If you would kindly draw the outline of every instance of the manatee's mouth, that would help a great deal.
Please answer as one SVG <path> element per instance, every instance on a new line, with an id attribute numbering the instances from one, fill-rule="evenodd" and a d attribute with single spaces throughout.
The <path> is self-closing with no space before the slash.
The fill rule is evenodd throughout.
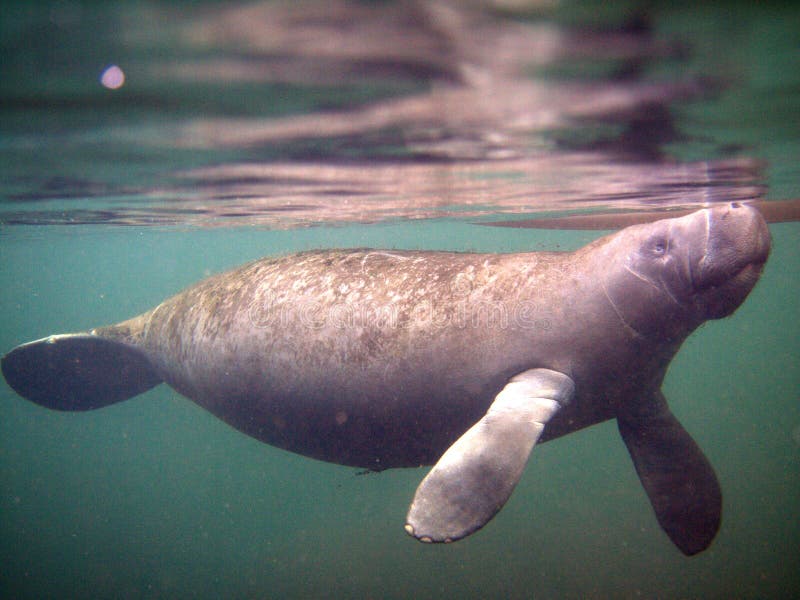
<path id="1" fill-rule="evenodd" d="M 756 257 L 738 268 L 733 268 L 723 273 L 717 272 L 710 277 L 701 278 L 695 284 L 696 297 L 704 308 L 706 318 L 716 319 L 728 316 L 734 312 L 742 303 L 756 284 L 760 277 L 766 262 L 767 255 Z"/>
<path id="2" fill-rule="evenodd" d="M 742 266 L 737 265 L 729 270 L 725 271 L 717 271 L 711 274 L 697 274 L 694 269 L 690 269 L 693 288 L 695 292 L 701 294 L 710 290 L 719 289 L 726 286 L 745 285 L 749 283 L 755 285 L 766 263 L 766 256 L 746 263 Z"/>
<path id="3" fill-rule="evenodd" d="M 747 264 L 730 277 L 727 281 L 717 288 L 723 288 L 726 286 L 741 287 L 751 289 L 759 279 L 765 265 L 765 261 L 759 261 Z"/>

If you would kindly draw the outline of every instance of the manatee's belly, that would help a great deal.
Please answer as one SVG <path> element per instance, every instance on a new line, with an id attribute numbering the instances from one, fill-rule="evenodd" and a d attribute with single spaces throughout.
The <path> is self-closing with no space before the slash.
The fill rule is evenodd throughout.
<path id="1" fill-rule="evenodd" d="M 412 372 L 404 379 L 391 378 L 382 380 L 370 373 L 354 374 L 346 378 L 310 376 L 303 380 L 294 379 L 288 373 L 267 375 L 257 382 L 241 373 L 230 378 L 218 377 L 214 386 L 203 389 L 189 389 L 174 381 L 170 382 L 176 389 L 238 430 L 263 442 L 303 455 L 330 462 L 375 470 L 433 464 L 455 440 L 484 415 L 496 395 L 517 370 L 511 368 L 480 381 L 464 377 L 461 384 L 455 384 L 453 378 L 424 371 Z M 607 419 L 613 416 L 611 407 L 595 398 L 577 396 L 574 401 L 550 422 L 542 441 L 549 440 Z"/>
<path id="2" fill-rule="evenodd" d="M 261 441 L 296 453 L 331 462 L 378 470 L 395 467 L 409 467 L 434 463 L 449 445 L 486 412 L 496 392 L 492 387 L 501 388 L 503 383 L 486 384 L 477 393 L 422 377 L 411 377 L 406 381 L 370 379 L 368 375 L 354 376 L 348 381 L 338 377 L 327 378 L 310 376 L 301 382 L 286 374 L 273 373 L 257 382 L 248 377 L 219 378 L 214 386 L 199 389 L 195 386 L 185 387 L 179 382 L 169 381 L 173 387 L 235 428 Z"/>

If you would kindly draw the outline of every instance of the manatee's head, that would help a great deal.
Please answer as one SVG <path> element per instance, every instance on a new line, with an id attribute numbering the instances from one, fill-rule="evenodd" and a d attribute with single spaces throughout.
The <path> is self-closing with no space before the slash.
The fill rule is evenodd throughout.
<path id="1" fill-rule="evenodd" d="M 770 234 L 765 221 L 756 209 L 738 202 L 697 211 L 686 216 L 630 227 L 615 234 L 606 247 L 610 267 L 603 279 L 606 295 L 623 321 L 643 335 L 662 334 L 669 337 L 691 330 L 705 320 L 726 317 L 738 308 L 758 281 L 770 250 Z"/>

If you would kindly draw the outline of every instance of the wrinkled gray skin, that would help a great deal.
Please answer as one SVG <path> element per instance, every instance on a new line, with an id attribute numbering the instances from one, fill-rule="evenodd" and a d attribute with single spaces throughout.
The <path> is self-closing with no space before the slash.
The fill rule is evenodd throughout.
<path id="1" fill-rule="evenodd" d="M 661 523 L 687 555 L 705 548 L 715 534 L 720 510 L 712 506 L 704 520 L 717 519 L 698 540 L 681 543 L 682 533 L 670 533 L 666 513 L 687 511 L 685 507 L 658 506 L 660 489 L 648 489 L 648 472 L 656 469 L 660 487 L 669 454 L 649 456 L 647 423 L 667 419 L 659 431 L 680 429 L 676 452 L 692 455 L 711 496 L 720 496 L 709 464 L 668 412 L 659 388 L 670 361 L 686 337 L 703 321 L 730 315 L 754 287 L 770 250 L 767 225 L 753 208 L 732 204 L 696 212 L 685 217 L 630 227 L 569 253 L 478 254 L 422 251 L 328 250 L 260 260 L 203 281 L 136 318 L 84 334 L 56 336 L 18 347 L 2 359 L 5 378 L 21 395 L 52 408 L 82 411 L 125 399 L 163 381 L 237 429 L 264 442 L 317 459 L 376 470 L 432 464 L 486 412 L 495 397 L 514 376 L 532 369 L 551 369 L 575 384 L 567 403 L 549 419 L 539 441 L 545 441 L 615 417 Z"/>

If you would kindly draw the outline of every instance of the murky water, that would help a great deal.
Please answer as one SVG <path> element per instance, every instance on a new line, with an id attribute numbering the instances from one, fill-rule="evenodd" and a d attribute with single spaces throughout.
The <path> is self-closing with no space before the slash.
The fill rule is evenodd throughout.
<path id="1" fill-rule="evenodd" d="M 774 221 L 791 221 L 800 185 L 800 12 L 789 7 L 712 4 L 695 7 L 621 5 L 595 12 L 579 5 L 513 7 L 472 3 L 53 3 L 23 3 L 3 9 L 0 81 L 0 351 L 53 332 L 78 331 L 131 317 L 202 277 L 260 256 L 321 247 L 432 248 L 489 252 L 577 248 L 602 232 L 530 228 L 530 219 L 686 208 L 714 201 L 783 201 Z M 512 597 L 516 598 L 705 597 L 779 598 L 798 596 L 800 483 L 799 240 L 796 222 L 775 222 L 771 260 L 756 290 L 732 318 L 708 324 L 690 338 L 672 365 L 664 389 L 674 411 L 710 457 L 724 490 L 723 528 L 709 551 L 685 559 L 661 533 L 612 422 L 537 447 L 512 500 L 486 529 L 459 544 L 431 547 L 415 543 L 402 530 L 405 512 L 424 469 L 396 470 L 365 476 L 265 446 L 227 427 L 165 386 L 101 411 L 57 414 L 24 401 L 3 383 L 0 389 L 0 595 L 11 598 L 97 597 Z M 100 80 L 112 64 L 125 76 L 121 86 L 109 90 Z M 104 84 L 118 86 L 121 73 L 111 71 Z M 510 220 L 526 227 L 489 227 Z"/>

